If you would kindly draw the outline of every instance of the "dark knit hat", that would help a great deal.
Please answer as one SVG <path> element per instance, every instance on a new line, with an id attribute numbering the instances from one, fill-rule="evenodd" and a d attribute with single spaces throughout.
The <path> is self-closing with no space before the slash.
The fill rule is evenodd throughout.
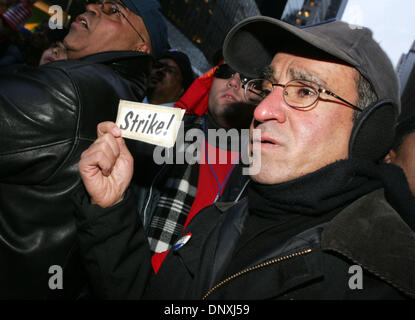
<path id="1" fill-rule="evenodd" d="M 195 78 L 192 70 L 191 63 L 187 55 L 186 54 L 175 49 L 170 49 L 162 55 L 159 59 L 161 59 L 165 58 L 173 60 L 179 67 L 181 71 L 183 80 L 183 87 L 186 91 L 190 85 L 191 85 Z"/>
<path id="2" fill-rule="evenodd" d="M 164 18 L 159 10 L 160 9 L 160 5 L 157 1 L 153 0 L 121 0 L 124 5 L 130 10 L 142 18 L 149 34 L 151 41 L 152 51 L 153 57 L 159 58 L 160 56 L 168 47 L 167 27 Z"/>

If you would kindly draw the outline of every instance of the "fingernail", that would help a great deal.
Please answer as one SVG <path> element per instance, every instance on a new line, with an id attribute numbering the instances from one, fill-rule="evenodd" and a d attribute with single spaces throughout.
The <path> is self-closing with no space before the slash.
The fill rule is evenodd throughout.
<path id="1" fill-rule="evenodd" d="M 121 135 L 121 131 L 118 127 L 114 127 L 112 130 L 113 134 L 117 136 L 120 136 Z"/>

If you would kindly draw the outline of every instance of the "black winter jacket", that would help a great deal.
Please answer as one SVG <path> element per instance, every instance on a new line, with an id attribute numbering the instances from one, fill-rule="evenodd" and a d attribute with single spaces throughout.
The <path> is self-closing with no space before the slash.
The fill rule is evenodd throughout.
<path id="1" fill-rule="evenodd" d="M 96 138 L 96 127 L 98 123 L 109 120 L 115 121 L 119 99 L 142 101 L 146 87 L 146 80 L 152 64 L 152 57 L 141 53 L 120 51 L 95 54 L 80 60 L 59 61 L 39 67 L 17 66 L 0 70 L 0 262 L 0 299 L 8 298 L 21 299 L 80 298 L 85 292 L 86 278 L 82 269 L 76 238 L 74 215 L 75 209 L 68 196 L 80 181 L 77 165 L 81 154 Z M 62 267 L 63 289 L 55 288 L 59 284 L 57 268 L 52 266 Z"/>
<path id="2" fill-rule="evenodd" d="M 221 278 L 223 265 L 241 234 L 245 218 L 248 212 L 246 199 L 235 204 L 218 203 L 201 211 L 191 222 L 184 233 L 192 235 L 189 241 L 179 249 L 170 251 L 157 275 L 152 275 L 148 246 L 139 217 L 134 212 L 135 202 L 131 192 L 127 193 L 126 199 L 113 207 L 104 209 L 90 204 L 86 192 L 80 189 L 75 195 L 78 216 L 80 244 L 84 255 L 87 269 L 94 287 L 101 298 L 114 299 L 327 299 L 400 299 L 408 297 L 415 298 L 414 256 L 415 252 L 415 234 L 384 199 L 383 190 L 379 189 L 360 198 L 344 209 L 329 222 L 310 228 L 292 237 L 282 245 L 277 245 L 273 251 L 254 261 L 246 268 L 226 278 Z M 357 274 L 356 267 L 362 267 L 363 290 L 356 286 L 352 277 Z"/>

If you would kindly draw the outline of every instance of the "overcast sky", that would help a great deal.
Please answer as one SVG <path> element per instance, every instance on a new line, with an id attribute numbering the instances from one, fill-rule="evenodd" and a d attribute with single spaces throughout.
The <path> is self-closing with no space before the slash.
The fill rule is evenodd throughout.
<path id="1" fill-rule="evenodd" d="M 415 39 L 415 0 L 349 0 L 345 11 L 342 18 L 343 21 L 368 27 L 374 32 L 374 37 L 388 54 L 395 68 L 402 53 L 407 53 Z"/>

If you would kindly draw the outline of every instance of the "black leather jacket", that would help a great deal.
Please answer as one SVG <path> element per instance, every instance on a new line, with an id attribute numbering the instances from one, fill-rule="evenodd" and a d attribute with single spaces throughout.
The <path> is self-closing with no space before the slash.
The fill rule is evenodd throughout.
<path id="1" fill-rule="evenodd" d="M 99 122 L 108 120 L 115 121 L 119 99 L 142 101 L 146 87 L 146 81 L 152 62 L 152 57 L 141 53 L 120 51 L 99 53 L 76 61 L 60 61 L 40 67 L 14 66 L 0 71 L 0 239 L 0 299 L 9 298 L 25 299 L 80 298 L 87 292 L 86 279 L 82 270 L 75 232 L 74 210 L 69 195 L 80 181 L 77 166 L 81 153 L 96 139 L 96 127 Z M 55 265 L 62 268 L 62 289 L 50 289 L 60 282 L 55 277 L 61 273 L 50 267 Z"/>

